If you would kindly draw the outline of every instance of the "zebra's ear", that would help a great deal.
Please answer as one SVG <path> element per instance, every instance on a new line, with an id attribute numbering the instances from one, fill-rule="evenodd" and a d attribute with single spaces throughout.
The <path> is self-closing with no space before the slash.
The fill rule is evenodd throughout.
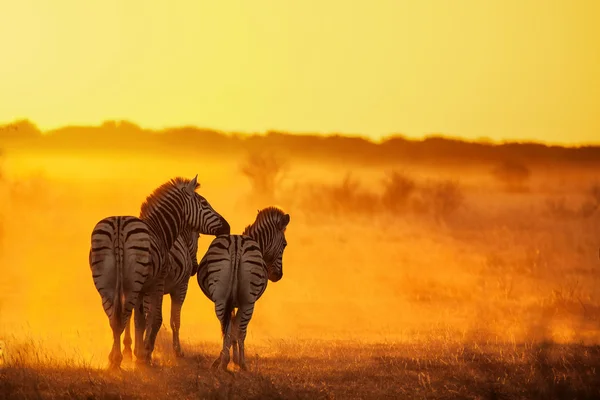
<path id="1" fill-rule="evenodd" d="M 286 228 L 290 221 L 290 216 L 289 214 L 286 214 L 281 218 L 280 223 L 280 229 L 283 230 Z"/>
<path id="2" fill-rule="evenodd" d="M 197 185 L 197 181 L 198 175 L 196 175 L 189 183 L 187 186 L 187 189 L 189 193 L 193 194 L 195 191 L 198 184 Z"/>

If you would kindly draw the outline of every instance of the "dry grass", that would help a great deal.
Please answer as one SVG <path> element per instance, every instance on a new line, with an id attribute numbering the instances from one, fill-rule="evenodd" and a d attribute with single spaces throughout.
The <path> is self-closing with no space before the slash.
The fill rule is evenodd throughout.
<path id="1" fill-rule="evenodd" d="M 478 171 L 372 170 L 344 165 L 328 169 L 291 162 L 283 186 L 263 189 L 291 214 L 283 280 L 270 286 L 256 307 L 246 344 L 251 372 L 214 376 L 209 367 L 219 350 L 219 328 L 212 303 L 205 299 L 192 279 L 182 314 L 182 337 L 186 359 L 172 358 L 169 333 L 161 329 L 156 368 L 140 370 L 127 366 L 121 374 L 104 371 L 111 342 L 110 330 L 87 266 L 90 229 L 100 218 L 113 214 L 136 215 L 146 194 L 172 176 L 200 173 L 201 192 L 231 223 L 233 232 L 242 230 L 262 206 L 260 187 L 253 180 L 240 177 L 238 160 L 202 165 L 193 160 L 133 158 L 108 164 L 101 158 L 88 161 L 75 157 L 8 159 L 0 201 L 4 239 L 0 261 L 0 340 L 5 342 L 3 367 L 0 371 L 0 397 L 13 398 L 551 398 L 592 398 L 599 395 L 600 333 L 600 231 L 599 190 L 587 170 L 552 173 L 527 168 L 526 190 L 509 190 L 488 170 Z M 209 245 L 210 237 L 200 238 L 200 254 Z M 163 310 L 170 310 L 167 296 Z"/>
<path id="2" fill-rule="evenodd" d="M 459 398 L 464 399 L 591 399 L 600 397 L 600 380 L 597 375 L 600 368 L 600 348 L 596 346 L 539 344 L 517 344 L 443 340 L 434 337 L 426 341 L 414 343 L 391 343 L 369 344 L 359 342 L 288 340 L 269 341 L 259 346 L 253 344 L 249 349 L 249 372 L 237 372 L 232 375 L 209 369 L 219 344 L 205 343 L 193 346 L 191 353 L 184 359 L 174 360 L 167 355 L 155 366 L 137 368 L 126 363 L 122 372 L 112 372 L 71 361 L 55 362 L 38 357 L 42 361 L 15 360 L 0 370 L 0 398 L 20 399 L 47 398 L 159 399 L 164 398 L 194 399 L 346 399 L 418 398 L 429 399 Z M 40 351 L 32 346 L 30 352 Z"/>

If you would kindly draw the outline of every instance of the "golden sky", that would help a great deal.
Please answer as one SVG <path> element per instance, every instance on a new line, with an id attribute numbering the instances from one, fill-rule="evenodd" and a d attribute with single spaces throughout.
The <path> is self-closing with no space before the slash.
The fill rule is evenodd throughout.
<path id="1" fill-rule="evenodd" d="M 600 142 L 600 1 L 592 0 L 244 0 L 233 1 L 172 0 L 0 0 L 0 123 L 27 117 L 44 129 L 70 124 L 98 124 L 107 119 L 126 119 L 151 128 L 189 124 L 232 131 L 261 131 L 272 129 L 292 131 L 362 133 L 375 138 L 395 132 L 417 137 L 434 132 L 467 138 L 530 139 L 562 143 Z"/>

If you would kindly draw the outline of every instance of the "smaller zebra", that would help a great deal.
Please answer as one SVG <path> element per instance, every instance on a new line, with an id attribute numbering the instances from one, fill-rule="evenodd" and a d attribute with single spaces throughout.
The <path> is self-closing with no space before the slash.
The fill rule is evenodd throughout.
<path id="1" fill-rule="evenodd" d="M 221 330 L 223 337 L 223 346 L 220 354 L 211 367 L 216 368 L 220 365 L 226 372 L 230 357 L 229 349 L 233 344 L 233 361 L 243 370 L 247 370 L 245 359 L 244 345 L 248 324 L 252 316 L 255 302 L 260 298 L 266 289 L 268 281 L 277 282 L 283 277 L 282 257 L 286 245 L 285 230 L 290 221 L 290 215 L 275 207 L 269 207 L 259 211 L 254 223 L 246 227 L 242 235 L 220 235 L 213 240 L 199 265 L 197 276 L 198 284 L 205 295 L 215 303 L 215 312 L 221 324 Z"/>
<path id="2" fill-rule="evenodd" d="M 197 252 L 200 233 L 193 231 L 187 226 L 185 226 L 173 245 L 168 255 L 167 268 L 168 271 L 165 280 L 164 295 L 170 295 L 171 299 L 171 318 L 170 322 L 173 335 L 173 349 L 177 357 L 183 357 L 184 353 L 181 349 L 179 334 L 182 307 L 186 296 L 190 277 L 195 275 L 198 269 Z M 131 348 L 132 340 L 130 331 L 131 315 L 126 324 L 124 342 L 124 356 L 129 359 L 133 358 Z"/>

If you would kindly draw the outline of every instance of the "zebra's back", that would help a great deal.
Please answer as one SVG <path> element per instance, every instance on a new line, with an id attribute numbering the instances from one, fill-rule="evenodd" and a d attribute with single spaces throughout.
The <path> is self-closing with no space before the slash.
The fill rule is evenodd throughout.
<path id="1" fill-rule="evenodd" d="M 145 283 L 151 266 L 150 239 L 147 225 L 137 217 L 129 216 L 115 216 L 105 218 L 98 222 L 93 229 L 91 237 L 91 247 L 89 255 L 89 262 L 95 286 L 101 296 L 104 310 L 111 321 L 115 319 L 123 323 L 130 314 L 138 299 L 138 295 Z"/>
<path id="2" fill-rule="evenodd" d="M 226 235 L 216 237 L 210 245 L 206 253 L 200 262 L 197 277 L 199 285 L 204 294 L 214 302 L 227 299 L 231 307 L 237 308 L 241 304 L 248 304 L 256 302 L 265 291 L 268 281 L 267 270 L 258 243 L 249 236 L 241 235 Z"/>

